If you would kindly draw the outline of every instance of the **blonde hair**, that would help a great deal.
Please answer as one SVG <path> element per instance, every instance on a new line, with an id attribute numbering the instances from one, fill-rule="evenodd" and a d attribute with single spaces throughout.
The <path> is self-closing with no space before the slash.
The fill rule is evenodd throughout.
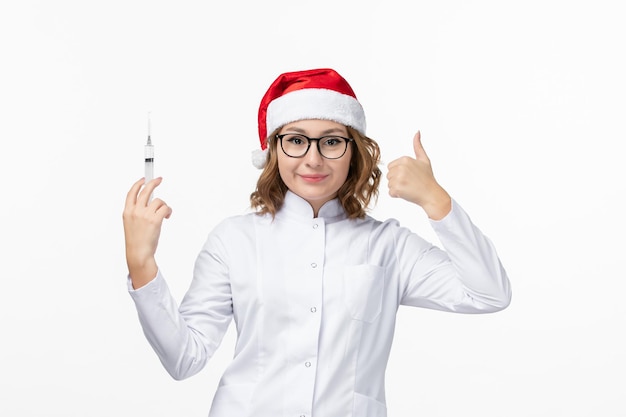
<path id="1" fill-rule="evenodd" d="M 337 197 L 350 219 L 365 217 L 367 209 L 372 199 L 376 200 L 378 196 L 378 188 L 382 173 L 378 167 L 380 160 L 380 150 L 378 144 L 373 140 L 361 134 L 355 129 L 347 127 L 348 136 L 354 140 L 353 151 L 351 157 L 349 172 L 345 182 L 338 191 Z M 280 176 L 278 168 L 277 147 L 277 141 L 275 137 L 279 128 L 268 137 L 268 154 L 265 166 L 258 180 L 256 190 L 250 195 L 251 207 L 257 210 L 257 214 L 271 214 L 273 218 L 283 205 L 288 188 Z"/>

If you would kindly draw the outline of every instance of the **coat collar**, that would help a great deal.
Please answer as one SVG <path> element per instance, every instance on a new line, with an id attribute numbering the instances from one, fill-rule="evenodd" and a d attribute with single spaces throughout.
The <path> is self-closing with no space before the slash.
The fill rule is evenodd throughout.
<path id="1" fill-rule="evenodd" d="M 277 218 L 281 218 L 297 220 L 309 220 L 313 219 L 314 213 L 310 204 L 305 200 L 291 191 L 287 191 L 283 205 L 276 215 Z M 330 223 L 346 219 L 347 215 L 340 203 L 338 199 L 334 199 L 329 201 L 321 207 L 318 214 L 318 218 L 323 218 L 325 222 Z"/>

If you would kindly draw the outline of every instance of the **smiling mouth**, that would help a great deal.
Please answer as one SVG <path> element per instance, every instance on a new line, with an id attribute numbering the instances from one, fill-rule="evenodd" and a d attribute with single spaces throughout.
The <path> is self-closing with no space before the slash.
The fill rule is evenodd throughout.
<path id="1" fill-rule="evenodd" d="M 319 182 L 323 180 L 328 176 L 326 175 L 302 175 L 300 176 L 304 181 L 312 183 Z"/>

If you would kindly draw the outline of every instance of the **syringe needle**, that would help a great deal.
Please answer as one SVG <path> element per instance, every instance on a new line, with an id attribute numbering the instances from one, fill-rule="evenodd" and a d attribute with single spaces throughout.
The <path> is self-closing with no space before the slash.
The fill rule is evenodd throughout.
<path id="1" fill-rule="evenodd" d="M 151 142 L 151 112 L 148 112 L 148 135 L 147 144 L 149 145 L 153 144 Z"/>
<path id="2" fill-rule="evenodd" d="M 146 145 L 144 147 L 144 154 L 145 176 L 145 183 L 147 183 L 154 178 L 154 147 L 151 140 L 151 132 L 150 111 L 148 114 L 148 136 Z M 152 195 L 151 193 L 150 199 L 152 199 Z"/>

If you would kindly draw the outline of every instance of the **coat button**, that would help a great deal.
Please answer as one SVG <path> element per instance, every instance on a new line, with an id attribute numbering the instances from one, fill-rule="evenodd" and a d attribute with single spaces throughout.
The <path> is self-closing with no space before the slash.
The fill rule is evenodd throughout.
<path id="1" fill-rule="evenodd" d="M 311 267 L 314 268 L 318 267 L 317 266 L 317 264 L 315 263 L 311 263 Z"/>

